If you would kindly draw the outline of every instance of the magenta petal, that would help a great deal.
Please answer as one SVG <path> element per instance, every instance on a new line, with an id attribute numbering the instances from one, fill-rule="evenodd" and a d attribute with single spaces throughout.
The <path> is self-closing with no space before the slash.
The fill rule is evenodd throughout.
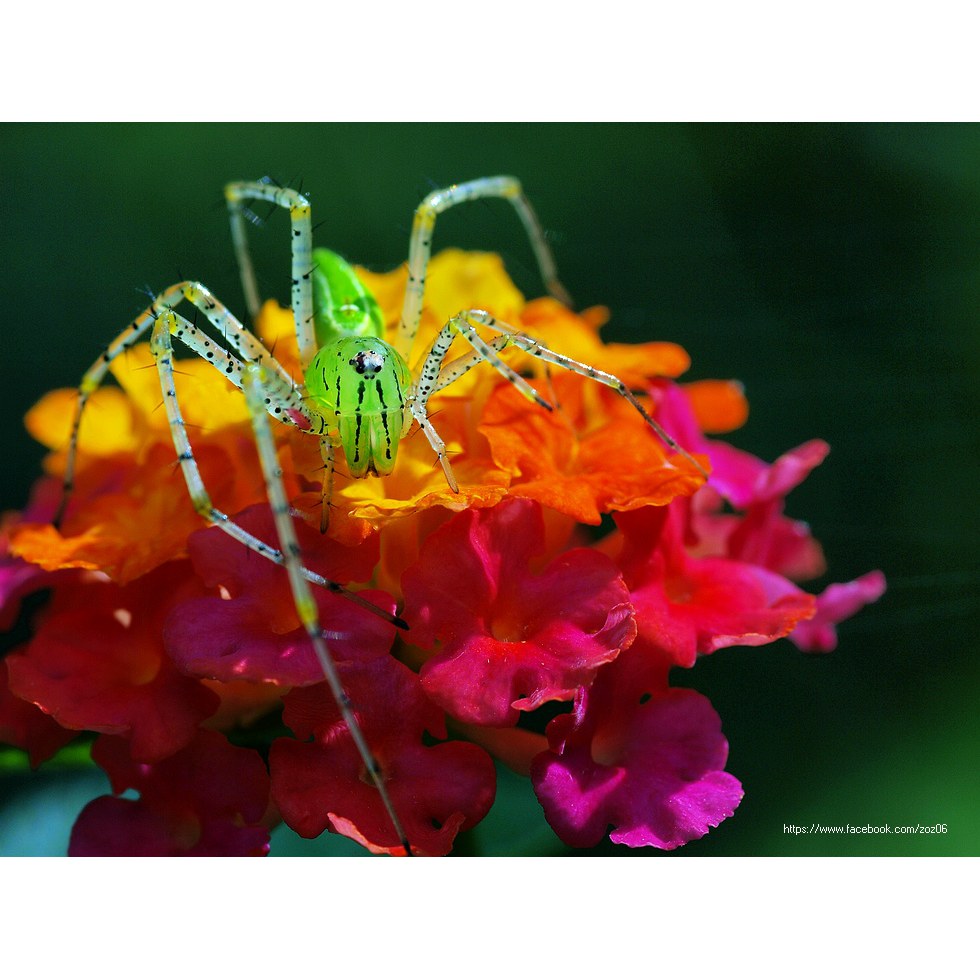
<path id="1" fill-rule="evenodd" d="M 713 486 L 737 508 L 743 509 L 754 503 L 761 503 L 783 497 L 802 482 L 816 466 L 825 459 L 829 451 L 828 443 L 815 438 L 783 454 L 770 465 L 755 457 L 724 442 L 711 442 L 709 452 L 713 468 L 711 480 Z"/>
<path id="2" fill-rule="evenodd" d="M 683 509 L 673 502 L 668 508 L 645 508 L 615 516 L 623 535 L 623 545 L 619 560 L 635 611 L 640 638 L 664 651 L 677 666 L 692 667 L 698 654 L 706 654 L 727 646 L 759 646 L 788 634 L 800 620 L 813 614 L 814 599 L 785 579 L 761 567 L 724 558 L 696 558 L 688 555 L 683 542 Z"/>
<path id="3" fill-rule="evenodd" d="M 854 615 L 867 604 L 877 601 L 885 593 L 886 585 L 884 574 L 879 571 L 872 571 L 850 582 L 830 585 L 825 591 L 816 597 L 816 614 L 811 620 L 799 624 L 788 637 L 804 652 L 822 653 L 832 651 L 837 645 L 836 624 Z"/>
<path id="4" fill-rule="evenodd" d="M 619 661 L 604 670 L 591 691 L 584 692 L 573 715 L 558 717 L 548 729 L 551 750 L 536 757 L 532 765 L 532 780 L 548 821 L 561 839 L 572 847 L 594 846 L 612 825 L 611 840 L 631 847 L 650 846 L 671 850 L 699 837 L 731 815 L 743 796 L 740 781 L 724 771 L 729 746 L 720 731 L 720 721 L 707 699 L 692 690 L 668 689 L 639 696 L 626 696 L 632 682 L 617 681 L 614 673 L 624 671 Z"/>

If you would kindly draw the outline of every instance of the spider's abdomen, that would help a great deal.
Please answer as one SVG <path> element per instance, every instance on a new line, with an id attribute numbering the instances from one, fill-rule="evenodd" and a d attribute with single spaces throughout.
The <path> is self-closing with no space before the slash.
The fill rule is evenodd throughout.
<path id="1" fill-rule="evenodd" d="M 358 478 L 374 473 L 384 475 L 391 472 L 395 463 L 399 441 L 410 417 L 406 410 L 406 400 L 411 381 L 410 371 L 401 355 L 388 343 L 378 338 L 364 337 L 347 337 L 321 348 L 315 356 L 306 373 L 306 388 L 320 414 L 336 427 L 351 477 Z"/>

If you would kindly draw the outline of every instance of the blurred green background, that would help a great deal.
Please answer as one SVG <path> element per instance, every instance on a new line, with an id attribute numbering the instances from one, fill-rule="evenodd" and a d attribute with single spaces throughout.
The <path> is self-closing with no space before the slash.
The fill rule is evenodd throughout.
<path id="1" fill-rule="evenodd" d="M 784 640 L 767 648 L 722 650 L 674 681 L 706 693 L 718 711 L 731 746 L 728 769 L 743 781 L 746 796 L 735 815 L 680 855 L 974 855 L 980 852 L 980 663 L 977 659 L 980 322 L 980 127 L 959 125 L 334 125 L 41 125 L 0 126 L 4 203 L 0 234 L 4 447 L 3 510 L 22 507 L 43 453 L 22 429 L 22 415 L 42 392 L 75 384 L 105 344 L 146 302 L 144 294 L 186 277 L 199 278 L 235 309 L 243 308 L 221 192 L 226 180 L 268 175 L 310 193 L 319 240 L 369 268 L 387 269 L 404 260 L 412 211 L 425 192 L 452 182 L 505 171 L 520 176 L 550 235 L 562 278 L 580 307 L 603 302 L 614 313 L 605 335 L 614 340 L 669 339 L 681 343 L 694 359 L 689 378 L 735 377 L 744 382 L 753 413 L 731 442 L 768 459 L 815 436 L 832 444 L 830 458 L 788 499 L 790 516 L 806 519 L 825 546 L 833 582 L 881 567 L 890 581 L 887 596 L 841 628 L 841 644 L 832 656 L 806 657 Z M 56 764 L 31 774 L 7 772 L 0 783 L 0 855 L 64 853 L 71 821 L 86 799 L 105 791 L 101 777 Z M 439 220 L 435 245 L 499 250 L 517 284 L 530 297 L 540 292 L 532 256 L 515 218 L 501 201 L 456 208 Z M 560 853 L 525 783 L 505 777 L 489 825 L 511 853 Z M 285 218 L 274 215 L 250 236 L 264 294 L 288 301 L 288 240 Z M 792 836 L 783 825 L 947 824 L 946 834 L 925 836 Z M 273 854 L 335 853 L 335 838 L 308 843 L 280 830 Z M 490 835 L 478 833 L 463 849 L 486 851 Z M 596 853 L 633 853 L 606 845 Z"/>

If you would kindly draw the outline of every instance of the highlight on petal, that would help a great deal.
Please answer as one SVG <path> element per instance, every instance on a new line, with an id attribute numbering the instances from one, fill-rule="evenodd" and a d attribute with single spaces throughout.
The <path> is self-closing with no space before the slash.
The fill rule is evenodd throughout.
<path id="1" fill-rule="evenodd" d="M 571 700 L 579 686 L 590 682 L 599 666 L 613 659 L 636 636 L 626 587 L 613 563 L 589 548 L 563 552 L 539 572 L 531 573 L 545 549 L 545 536 L 540 507 L 530 501 L 511 499 L 492 509 L 463 512 L 432 534 L 422 546 L 417 563 L 402 576 L 407 618 L 412 628 L 409 639 L 417 645 L 435 647 L 435 652 L 422 666 L 420 676 L 426 693 L 456 719 L 469 723 L 502 726 L 515 724 L 521 711 L 530 711 L 551 700 Z"/>
<path id="2" fill-rule="evenodd" d="M 442 855 L 448 853 L 458 833 L 478 823 L 488 811 L 495 793 L 495 772 L 491 759 L 478 746 L 461 742 L 431 742 L 446 736 L 443 714 L 423 696 L 416 674 L 390 657 L 371 661 L 342 665 L 342 678 L 359 722 L 380 766 L 389 795 L 399 815 L 414 855 Z M 315 837 L 327 829 L 349 836 L 375 853 L 404 854 L 387 812 L 325 684 L 292 691 L 285 699 L 284 721 L 296 733 L 296 739 L 281 738 L 272 743 L 269 759 L 273 797 L 286 823 L 302 837 Z"/>
<path id="3" fill-rule="evenodd" d="M 733 813 L 744 793 L 738 780 L 724 771 L 729 746 L 720 731 L 720 721 L 707 699 L 694 691 L 667 688 L 663 676 L 643 662 L 640 652 L 632 649 L 601 670 L 594 684 L 579 695 L 572 714 L 556 717 L 548 727 L 549 750 L 534 758 L 531 780 L 549 823 L 564 843 L 580 848 L 596 845 L 611 827 L 610 840 L 632 847 L 649 846 L 671 850 L 702 836 Z"/>
<path id="4" fill-rule="evenodd" d="M 93 745 L 93 759 L 108 773 L 115 796 L 101 796 L 84 807 L 73 828 L 69 848 L 69 856 L 264 856 L 269 850 L 269 832 L 263 822 L 268 806 L 269 778 L 260 754 L 254 750 L 233 746 L 219 733 L 201 730 L 190 744 L 173 756 L 153 764 L 137 764 L 130 758 L 125 740 L 103 736 Z M 129 789 L 138 791 L 139 799 L 122 798 L 118 795 Z"/>

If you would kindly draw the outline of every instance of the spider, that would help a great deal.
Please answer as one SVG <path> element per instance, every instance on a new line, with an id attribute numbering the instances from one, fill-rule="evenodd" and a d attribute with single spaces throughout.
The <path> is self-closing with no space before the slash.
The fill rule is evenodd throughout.
<path id="1" fill-rule="evenodd" d="M 341 450 L 351 478 L 391 474 L 396 462 L 399 443 L 415 423 L 427 438 L 453 492 L 460 492 L 445 447 L 426 411 L 430 397 L 486 361 L 525 396 L 549 412 L 554 407 L 498 355 L 511 345 L 535 358 L 612 387 L 635 408 L 660 439 L 704 474 L 703 468 L 665 432 L 620 379 L 556 352 L 483 310 L 464 309 L 447 321 L 413 373 L 408 362 L 420 322 L 433 233 L 438 214 L 463 202 L 489 198 L 503 198 L 515 208 L 532 246 L 546 289 L 558 300 L 571 306 L 538 219 L 516 177 L 496 175 L 450 186 L 427 195 L 415 211 L 408 253 L 408 279 L 395 343 L 386 342 L 380 307 L 349 264 L 333 251 L 312 248 L 311 204 L 300 192 L 265 181 L 229 183 L 225 188 L 233 243 L 249 314 L 254 321 L 261 305 L 246 235 L 246 201 L 264 201 L 288 210 L 291 226 L 291 307 L 304 379 L 300 383 L 287 372 L 260 340 L 198 281 L 181 281 L 167 288 L 114 339 L 84 375 L 72 423 L 58 524 L 73 486 L 82 412 L 113 361 L 149 332 L 171 436 L 191 500 L 199 515 L 255 552 L 285 568 L 300 619 L 343 718 L 406 854 L 413 852 L 385 785 L 384 775 L 363 734 L 345 691 L 321 626 L 311 584 L 346 596 L 404 630 L 406 622 L 304 567 L 269 418 L 317 437 L 324 466 L 321 532 L 327 529 L 337 450 Z M 175 338 L 244 391 L 278 538 L 278 546 L 258 539 L 211 503 L 189 440 L 174 386 L 173 342 Z M 228 342 L 227 350 L 175 310 L 182 301 L 193 305 Z M 447 362 L 448 351 L 459 337 L 469 346 L 467 352 Z M 483 326 L 493 336 L 485 340 L 476 329 Z"/>

